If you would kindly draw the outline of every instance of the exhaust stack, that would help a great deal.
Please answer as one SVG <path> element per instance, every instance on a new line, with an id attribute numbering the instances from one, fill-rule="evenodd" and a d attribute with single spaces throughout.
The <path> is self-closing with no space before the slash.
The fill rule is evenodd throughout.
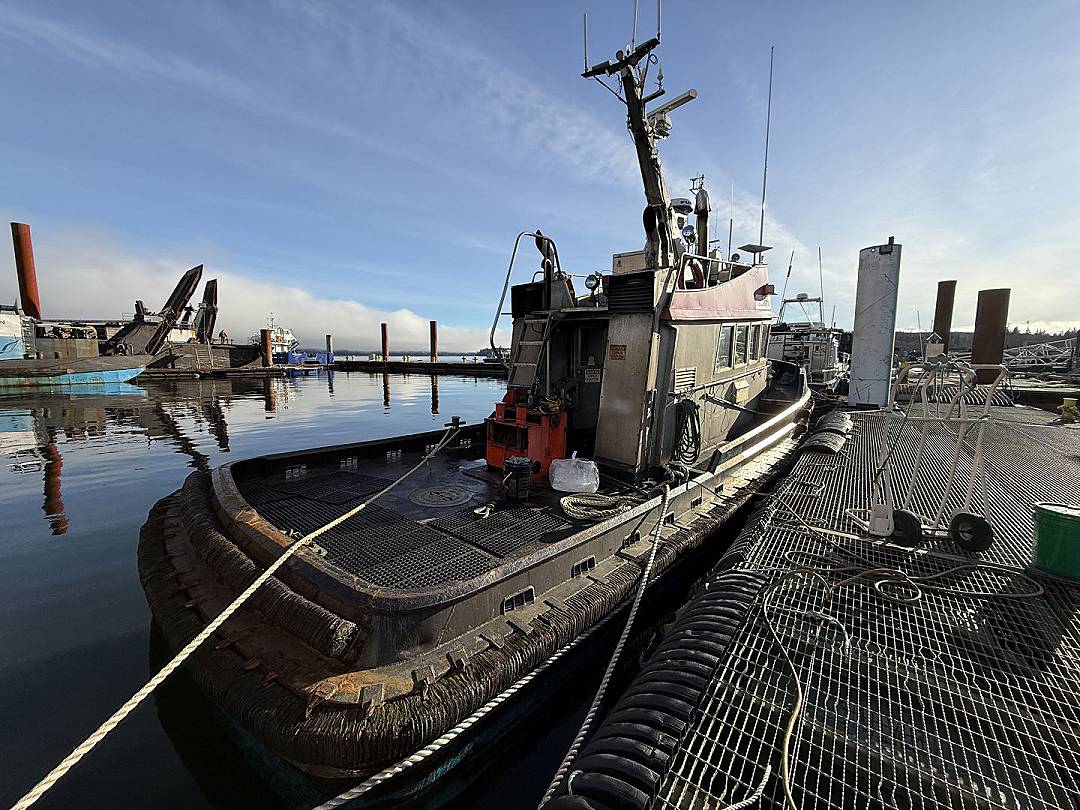
<path id="1" fill-rule="evenodd" d="M 942 346 L 941 352 L 945 355 L 949 353 L 951 338 L 951 329 L 957 280 L 939 281 L 938 286 L 933 327 L 933 332 L 937 335 Z"/>
<path id="2" fill-rule="evenodd" d="M 891 236 L 886 244 L 860 250 L 848 399 L 849 405 L 859 407 L 887 407 L 890 401 L 901 252 L 901 247 Z"/>
<path id="3" fill-rule="evenodd" d="M 19 287 L 21 307 L 25 314 L 37 320 L 41 320 L 41 309 L 31 237 L 29 225 L 12 222 L 11 227 Z"/>
<path id="4" fill-rule="evenodd" d="M 1003 356 L 1011 289 L 1006 288 L 979 291 L 978 296 L 972 348 L 971 363 L 976 364 L 1001 364 Z M 981 384 L 992 383 L 996 376 L 996 372 L 989 370 L 976 371 L 977 382 Z"/>

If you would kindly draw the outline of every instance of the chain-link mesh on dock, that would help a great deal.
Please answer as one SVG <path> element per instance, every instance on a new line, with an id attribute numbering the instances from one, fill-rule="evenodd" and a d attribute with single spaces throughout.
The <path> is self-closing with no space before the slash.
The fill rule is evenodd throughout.
<path id="1" fill-rule="evenodd" d="M 735 545 L 669 629 L 657 650 L 583 750 L 552 808 L 1016 808 L 1078 808 L 1080 800 L 1080 584 L 1049 577 L 1030 567 L 1035 501 L 1080 501 L 1080 428 L 1047 425 L 1054 415 L 1030 409 L 995 408 L 984 451 L 986 512 L 998 535 L 991 549 L 973 556 L 941 538 L 915 551 L 859 538 L 844 510 L 869 506 L 878 444 L 886 424 L 883 413 L 855 414 L 855 432 L 840 453 L 804 452 L 787 478 L 763 501 Z M 935 514 L 957 437 L 946 428 L 932 426 L 915 504 L 918 511 Z M 919 428 L 912 422 L 902 427 L 893 460 L 894 487 L 902 493 L 914 466 Z M 960 453 L 961 480 L 971 467 L 972 447 Z"/>

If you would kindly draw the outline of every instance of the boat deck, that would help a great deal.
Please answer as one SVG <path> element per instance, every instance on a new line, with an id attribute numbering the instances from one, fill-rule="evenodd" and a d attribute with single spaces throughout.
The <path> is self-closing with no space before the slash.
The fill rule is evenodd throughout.
<path id="1" fill-rule="evenodd" d="M 488 470 L 483 460 L 436 456 L 420 471 L 350 519 L 315 540 L 316 552 L 343 571 L 373 586 L 405 590 L 432 588 L 481 576 L 511 558 L 524 555 L 542 545 L 560 540 L 577 531 L 558 508 L 559 494 L 545 484 L 532 483 L 529 503 L 510 505 L 498 503 L 486 517 L 475 514 L 475 509 L 495 501 L 501 476 Z M 360 459 L 354 468 L 306 472 L 288 481 L 284 475 L 237 481 L 242 494 L 261 516 L 283 532 L 304 535 L 332 521 L 381 490 L 421 460 L 422 452 L 405 452 L 389 461 Z"/>
<path id="2" fill-rule="evenodd" d="M 886 421 L 881 413 L 855 414 L 853 436 L 838 455 L 807 451 L 749 521 L 726 560 L 710 574 L 706 588 L 692 599 L 634 683 L 594 734 L 574 766 L 573 796 L 563 794 L 551 807 L 584 807 L 578 800 L 617 788 L 635 806 L 694 808 L 739 806 L 786 807 L 784 762 L 791 764 L 786 784 L 797 807 L 1076 808 L 1080 800 L 1080 584 L 1044 575 L 1030 567 L 1034 540 L 1032 505 L 1038 501 L 1077 502 L 1080 477 L 1080 426 L 1049 426 L 1053 414 L 1026 408 L 994 408 L 985 446 L 987 514 L 996 531 L 995 545 L 981 554 L 967 554 L 944 538 L 913 551 L 861 537 L 844 510 L 868 506 L 878 444 Z M 934 427 L 915 505 L 932 515 L 946 481 L 948 449 L 957 439 L 947 430 Z M 902 494 L 917 451 L 918 427 L 906 424 L 894 455 L 894 491 Z M 902 571 L 917 585 L 883 583 L 879 569 Z M 802 709 L 789 737 L 786 730 L 799 693 Z M 970 469 L 970 447 L 961 455 L 961 470 Z"/>

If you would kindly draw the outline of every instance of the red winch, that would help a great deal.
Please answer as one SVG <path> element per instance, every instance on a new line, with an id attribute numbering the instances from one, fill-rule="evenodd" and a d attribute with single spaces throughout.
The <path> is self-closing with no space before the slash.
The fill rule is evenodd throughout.
<path id="1" fill-rule="evenodd" d="M 528 390 L 516 388 L 510 388 L 502 401 L 496 404 L 494 416 L 487 418 L 486 460 L 489 467 L 501 470 L 507 457 L 522 456 L 530 458 L 537 466 L 534 479 L 547 479 L 550 461 L 567 457 L 567 428 L 568 414 L 562 411 L 552 411 L 547 408 L 528 408 Z"/>

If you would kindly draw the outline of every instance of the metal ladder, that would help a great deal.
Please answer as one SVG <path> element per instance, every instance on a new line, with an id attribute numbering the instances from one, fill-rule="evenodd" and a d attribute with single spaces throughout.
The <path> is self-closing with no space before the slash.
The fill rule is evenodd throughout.
<path id="1" fill-rule="evenodd" d="M 197 371 L 207 371 L 216 369 L 216 363 L 211 347 L 201 344 L 195 344 L 195 365 Z"/>
<path id="2" fill-rule="evenodd" d="M 523 318 L 521 337 L 518 342 L 517 349 L 510 365 L 508 386 L 512 387 L 533 389 L 537 380 L 540 366 L 547 351 L 547 346 L 553 320 L 553 313 L 549 312 L 543 317 L 527 317 Z"/>

